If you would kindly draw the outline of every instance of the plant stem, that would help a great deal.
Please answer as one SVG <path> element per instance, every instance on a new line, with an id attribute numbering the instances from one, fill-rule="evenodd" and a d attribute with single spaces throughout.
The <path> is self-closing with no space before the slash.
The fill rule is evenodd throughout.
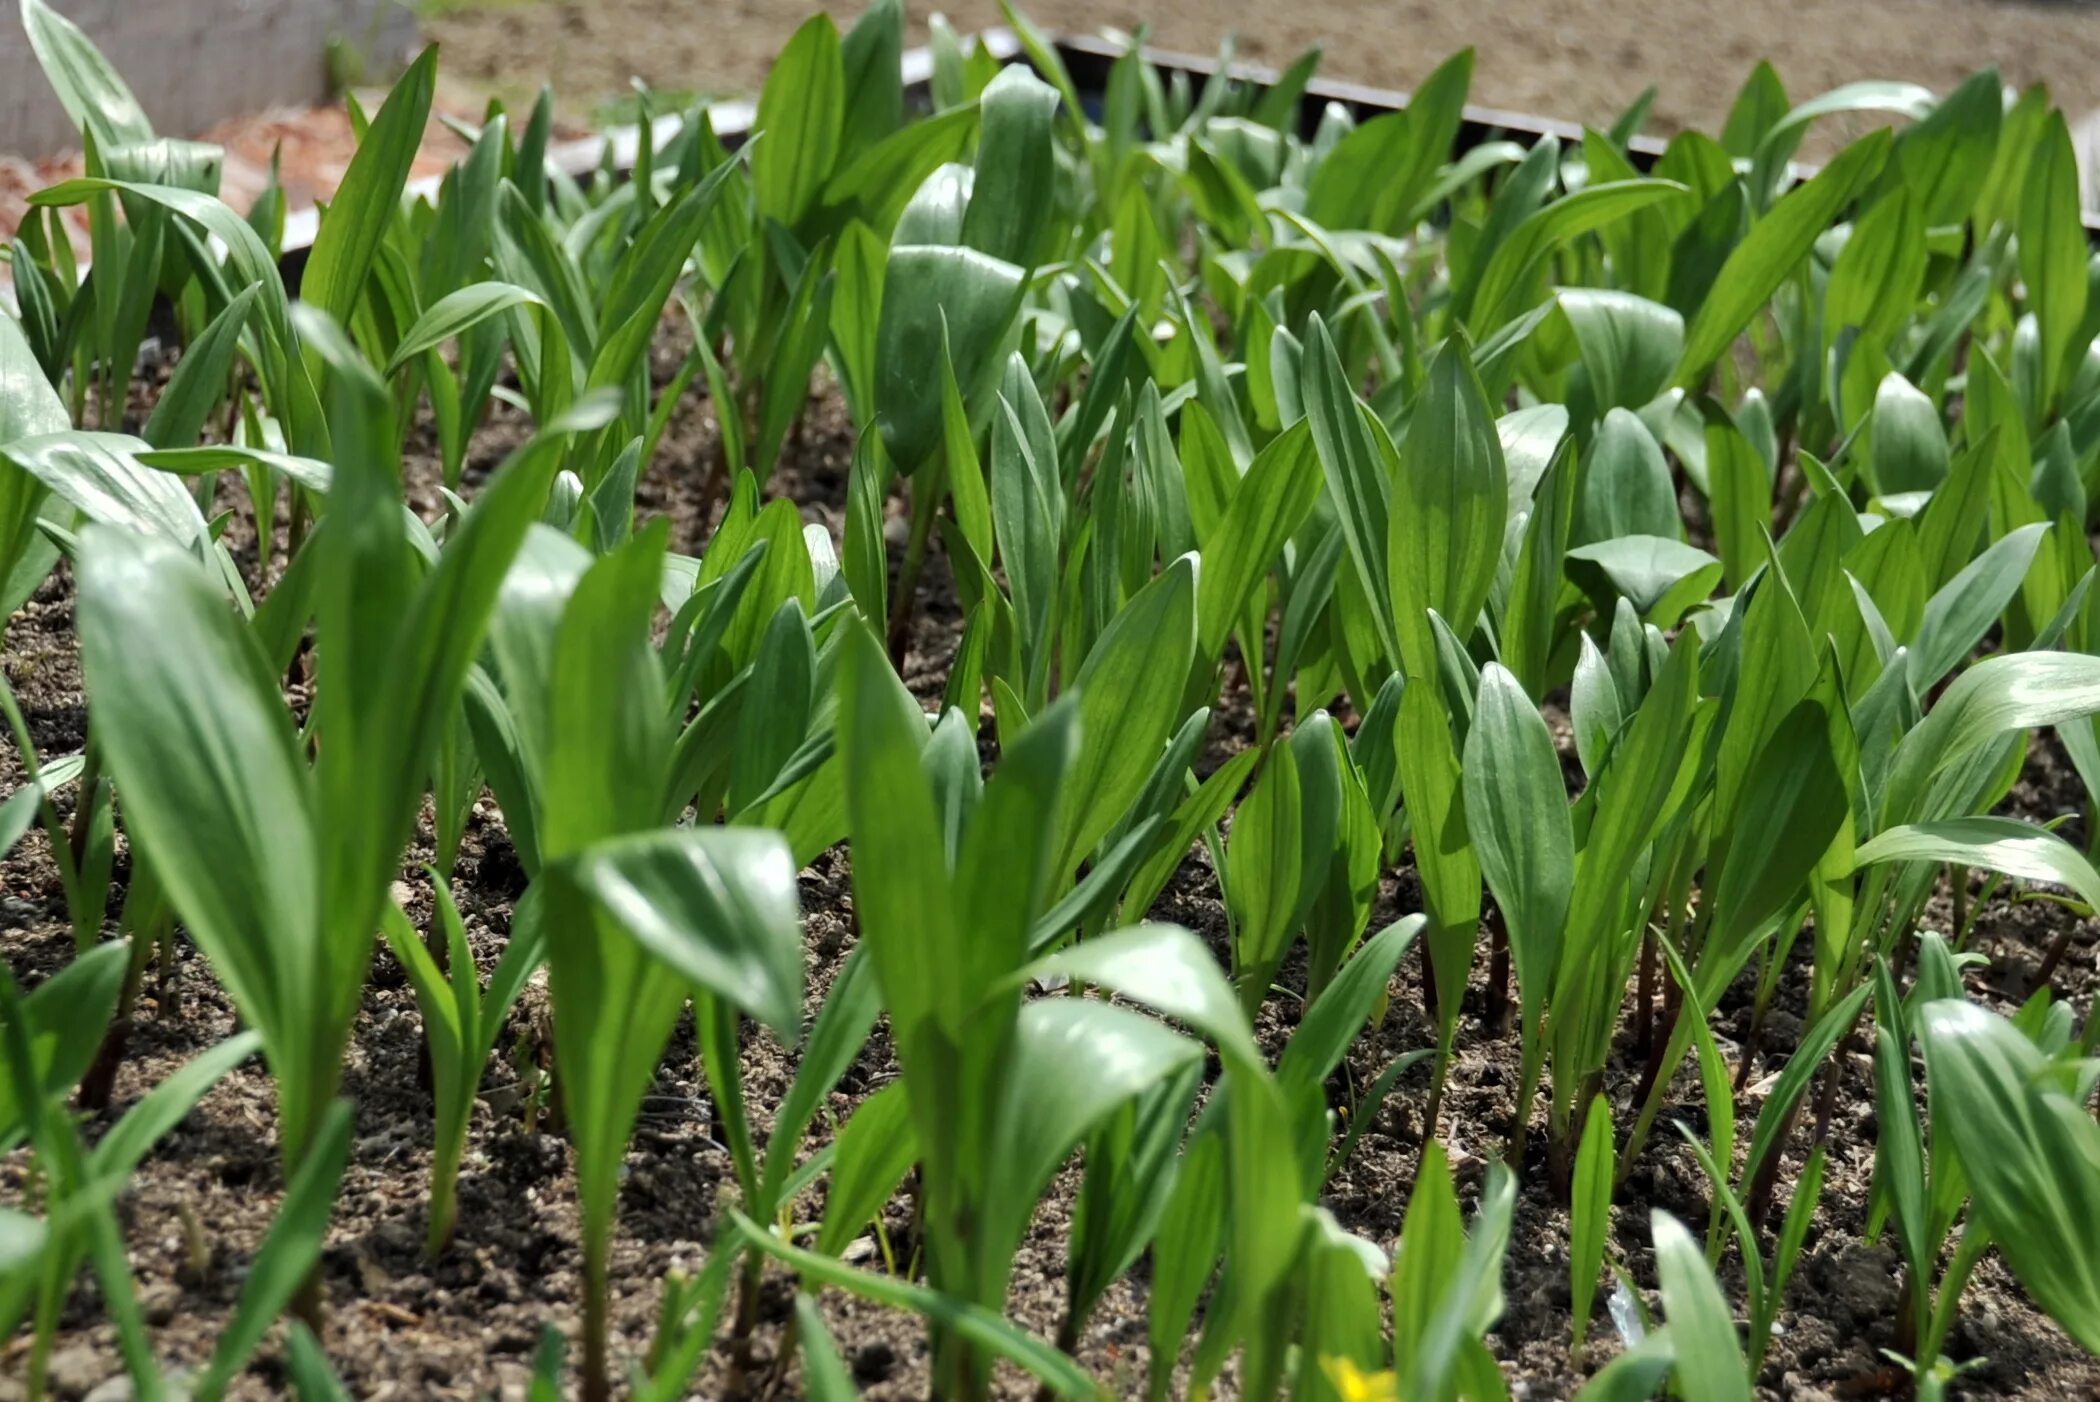
<path id="1" fill-rule="evenodd" d="M 1441 1013 L 1438 987 L 1433 959 L 1430 950 L 1431 941 L 1426 937 L 1416 941 L 1421 967 L 1421 980 L 1423 991 L 1423 1003 L 1425 1015 L 1433 1022 L 1441 1022 Z"/>
<path id="2" fill-rule="evenodd" d="M 1764 1024 L 1763 1010 L 1759 1009 L 1754 1015 L 1745 1038 L 1732 1089 L 1740 1095 L 1747 1084 L 1750 1072 L 1760 1052 L 1762 1032 Z"/>
<path id="3" fill-rule="evenodd" d="M 2052 942 L 2043 959 L 2031 978 L 2031 986 L 2036 989 L 2047 986 L 2066 954 L 2076 925 L 2076 921 L 2068 922 Z"/>
<path id="4" fill-rule="evenodd" d="M 82 1111 L 95 1112 L 108 1108 L 117 1072 L 125 1057 L 138 992 L 142 982 L 146 958 L 152 947 L 150 939 L 143 931 L 131 934 L 130 957 L 116 1012 L 88 1071 L 81 1081 L 75 1102 Z"/>
<path id="5" fill-rule="evenodd" d="M 608 1242 L 586 1239 L 584 1251 L 585 1282 L 582 1333 L 584 1350 L 582 1395 L 586 1402 L 610 1402 L 608 1293 L 609 1287 Z"/>
<path id="6" fill-rule="evenodd" d="M 1637 1055 L 1648 1056 L 1652 1053 L 1652 1009 L 1655 991 L 1655 936 L 1652 928 L 1643 926 L 1636 993 L 1634 1049 Z"/>
<path id="7" fill-rule="evenodd" d="M 1522 1016 L 1520 1082 L 1513 1112 L 1513 1122 L 1510 1135 L 1509 1165 L 1520 1172 L 1523 1165 L 1534 1101 L 1543 1064 L 1544 1052 L 1537 1010 L 1527 1005 Z"/>
<path id="8" fill-rule="evenodd" d="M 1424 1150 L 1436 1134 L 1451 1056 L 1451 1041 L 1449 1037 L 1440 1036 L 1435 1060 L 1432 1086 L 1425 1111 L 1422 1136 Z"/>
<path id="9" fill-rule="evenodd" d="M 1488 916 L 1490 939 L 1490 963 L 1487 996 L 1486 1021 L 1491 1034 L 1501 1035 L 1510 1031 L 1512 1007 L 1510 996 L 1511 958 L 1505 920 L 1500 905 L 1491 906 Z"/>
<path id="10" fill-rule="evenodd" d="M 1990 1244 L 1990 1234 L 1977 1226 L 1972 1217 L 1964 1223 L 1963 1231 L 1952 1260 L 1942 1274 L 1926 1337 L 1922 1340 L 1917 1358 L 1920 1368 L 1928 1367 L 1937 1361 L 1957 1316 L 1959 1300 L 1970 1276 Z"/>
<path id="11" fill-rule="evenodd" d="M 915 483 L 911 496 L 911 519 L 909 536 L 891 602 L 891 615 L 887 623 L 888 650 L 893 665 L 901 670 L 909 644 L 916 609 L 918 585 L 925 566 L 931 530 L 939 508 L 944 483 L 938 463 L 930 462 L 921 468 L 921 479 L 934 475 L 934 481 Z"/>
<path id="12" fill-rule="evenodd" d="M 1968 930 L 1968 916 L 1969 894 L 1966 867 L 1950 864 L 1947 870 L 1952 902 L 1952 921 L 1955 951 L 1959 953 L 1965 943 Z"/>
<path id="13" fill-rule="evenodd" d="M 1745 1203 L 1746 1212 L 1753 1226 L 1762 1227 L 1770 1212 L 1786 1142 L 1800 1113 L 1801 1103 L 1798 1099 L 1785 1116 L 1773 1148 L 1761 1163 Z M 1818 1095 L 1814 1141 L 1820 1143 L 1826 1138 L 1830 1119 L 1834 1112 L 1839 1073 L 1844 1045 L 1850 1035 L 1849 1028 L 1832 1048 L 1831 1057 L 1823 1072 L 1823 1082 Z"/>

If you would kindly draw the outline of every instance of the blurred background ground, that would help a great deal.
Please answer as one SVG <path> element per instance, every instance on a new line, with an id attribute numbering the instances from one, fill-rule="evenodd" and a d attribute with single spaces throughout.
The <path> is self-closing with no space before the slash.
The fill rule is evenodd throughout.
<path id="1" fill-rule="evenodd" d="M 1147 22 L 1155 45 L 1208 55 L 1233 33 L 1242 59 L 1279 68 L 1310 45 L 1322 48 L 1324 74 L 1405 90 L 1461 46 L 1477 49 L 1472 99 L 1490 106 L 1605 125 L 1652 83 L 1658 90 L 1646 130 L 1666 135 L 1689 125 L 1717 129 L 1738 87 L 1760 57 L 1771 59 L 1797 101 L 1859 78 L 1909 79 L 1943 92 L 1978 67 L 1994 63 L 2010 85 L 2045 82 L 2072 118 L 2100 109 L 2100 3 L 2087 0 L 1462 0 L 1029 0 L 1027 14 L 1051 33 L 1132 32 Z M 786 38 L 819 7 L 819 0 L 396 0 L 416 8 L 423 38 L 441 44 L 440 114 L 473 121 L 491 94 L 524 111 L 543 84 L 554 87 L 563 135 L 633 119 L 637 79 L 662 95 L 659 109 L 700 99 L 754 95 Z M 295 209 L 331 193 L 355 146 L 341 102 L 244 114 L 194 133 L 227 148 L 224 195 L 243 210 L 262 187 L 278 147 L 289 206 Z M 79 154 L 34 150 L 0 129 L 0 239 L 12 235 L 33 190 L 79 172 Z M 1002 22 L 996 0 L 906 0 L 910 43 L 924 42 L 928 17 L 939 7 L 964 34 Z M 1809 160 L 1824 156 L 1875 118 L 1849 115 L 1818 123 L 1802 152 Z M 434 115 L 420 171 L 438 172 L 462 147 Z M 345 44 L 346 76 L 363 85 L 387 80 L 388 55 L 365 65 Z M 56 0 L 93 31 L 117 23 L 84 0 Z M 0 54 L 24 40 L 11 15 L 0 19 Z M 820 0 L 823 7 L 849 20 L 865 0 Z M 2100 122 L 2088 122 L 2080 144 L 2094 148 Z"/>
<path id="2" fill-rule="evenodd" d="M 1796 101 L 1860 77 L 1908 79 L 1942 92 L 1979 67 L 1995 63 L 2009 83 L 2048 82 L 2060 105 L 2075 116 L 2100 106 L 2100 5 L 2009 3 L 1995 0 L 1195 0 L 1030 0 L 1024 12 L 1048 31 L 1151 28 L 1153 43 L 1208 54 L 1228 31 L 1238 33 L 1242 56 L 1278 67 L 1312 44 L 1324 49 L 1323 72 L 1372 84 L 1406 89 L 1459 47 L 1476 47 L 1475 102 L 1587 122 L 1606 123 L 1652 82 L 1659 90 L 1648 130 L 1666 134 L 1688 125 L 1718 126 L 1736 89 L 1760 57 L 1772 60 Z M 810 0 L 428 0 L 423 32 L 442 44 L 444 69 L 451 79 L 521 97 L 551 80 L 571 119 L 586 120 L 622 103 L 631 76 L 679 96 L 732 96 L 756 91 L 781 43 L 818 7 Z M 964 32 L 999 23 L 996 0 L 907 1 L 912 43 L 924 41 L 926 17 L 939 8 Z M 845 18 L 858 11 L 861 0 L 834 0 L 821 6 Z"/>

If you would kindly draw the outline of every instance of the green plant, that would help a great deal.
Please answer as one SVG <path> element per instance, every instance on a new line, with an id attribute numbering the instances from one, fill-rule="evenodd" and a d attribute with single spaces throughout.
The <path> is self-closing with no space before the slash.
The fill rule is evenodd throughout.
<path id="1" fill-rule="evenodd" d="M 509 939 L 484 991 L 458 910 L 445 881 L 433 871 L 437 953 L 419 936 L 399 906 L 390 903 L 382 915 L 386 945 L 407 972 L 424 1022 L 426 1043 L 430 1051 L 437 1124 L 425 1251 L 434 1256 L 449 1244 L 457 1218 L 456 1182 L 482 1071 L 502 1029 L 503 1018 L 544 956 L 544 932 L 536 906 L 515 913 Z"/>
<path id="2" fill-rule="evenodd" d="M 395 479 L 384 472 L 385 410 L 378 386 L 352 363 L 337 362 L 334 429 L 348 465 L 332 479 L 324 522 L 312 549 L 327 552 L 331 568 L 313 600 L 322 676 L 310 723 L 318 753 L 308 762 L 255 635 L 227 603 L 220 583 L 173 545 L 102 525 L 89 526 L 79 543 L 84 654 L 97 733 L 125 808 L 127 830 L 158 871 L 171 903 L 262 1040 L 280 1095 L 280 1141 L 288 1174 L 300 1166 L 341 1075 L 344 1048 L 392 874 L 419 806 L 438 720 L 455 704 L 503 575 L 553 472 L 559 439 L 545 439 L 520 454 L 428 568 L 414 555 Z"/>
<path id="3" fill-rule="evenodd" d="M 2090 1348 L 2088 1056 L 2100 1034 L 2050 989 L 2100 888 L 2084 836 L 2017 786 L 2041 729 L 2100 794 L 2100 608 L 2088 528 L 2100 479 L 2100 360 L 2067 126 L 2042 94 L 1859 83 L 1799 102 L 1760 67 L 1716 135 L 1679 131 L 1639 170 L 1645 97 L 1609 127 L 1520 143 L 1466 136 L 1470 52 L 1436 68 L 1398 114 L 1304 107 L 1316 54 L 1262 84 L 1161 68 L 1133 41 L 1082 95 L 1055 44 L 1010 11 L 1025 67 L 934 24 L 927 114 L 906 111 L 900 5 L 804 24 L 778 58 L 740 149 L 688 98 L 636 91 L 640 133 L 579 174 L 552 157 L 553 103 L 485 109 L 434 192 L 405 196 L 436 86 L 425 54 L 371 114 L 291 297 L 280 188 L 243 218 L 219 200 L 216 151 L 162 138 L 78 28 L 24 0 L 24 30 L 83 134 L 88 174 L 41 193 L 5 255 L 21 315 L 0 317 L 0 604 L 75 599 L 91 721 L 77 755 L 54 754 L 24 681 L 0 691 L 22 777 L 0 808 L 0 853 L 49 850 L 74 958 L 24 997 L 0 982 L 0 1136 L 24 1136 L 32 1193 L 0 1225 L 0 1319 L 31 1322 L 38 1377 L 86 1262 L 141 1395 L 161 1389 L 111 1205 L 140 1155 L 238 1053 L 269 1062 L 290 1196 L 200 1389 L 224 1389 L 310 1274 L 351 1137 L 338 1095 L 381 935 L 422 1012 L 435 1124 L 425 1246 L 447 1249 L 481 1072 L 521 991 L 546 969 L 552 1043 L 520 1040 L 525 1116 L 569 1137 L 582 1212 L 581 1389 L 611 1393 L 618 1184 L 646 1093 L 687 1024 L 727 1170 L 705 1260 L 663 1279 L 638 1396 L 682 1396 L 719 1341 L 735 1387 L 850 1395 L 824 1286 L 924 1316 L 940 1395 L 982 1395 L 1002 1358 L 1064 1396 L 1137 1386 L 1081 1368 L 1106 1304 L 1128 1291 L 1145 1313 L 1147 1395 L 1499 1397 L 1490 1337 L 1519 1190 L 1567 1201 L 1572 1348 L 1583 1351 L 1613 1228 L 1666 1110 L 1710 1188 L 1703 1245 L 1666 1216 L 1653 1221 L 1664 1321 L 1589 1384 L 1601 1396 L 1745 1397 L 1763 1372 L 1793 1274 L 1834 1232 L 1894 1230 L 1909 1292 L 1885 1339 L 1935 1394 L 1966 1279 L 1993 1244 L 2038 1304 Z M 249 1026 L 93 1136 L 118 1087 L 132 1010 L 155 959 L 168 992 L 183 930 Z M 2004 902 L 2059 920 L 2016 1019 L 1962 1000 Z M 1516 1059 L 1509 1141 L 1463 1226 L 1470 1065 L 1505 1036 Z M 1040 1339 L 1003 1314 L 1028 1227 L 1067 1196 L 1063 1319 Z M 1417 1164 L 1391 1265 L 1336 1176 L 1395 1152 Z M 504 948 L 476 953 L 453 897 L 509 845 L 523 874 Z M 1876 1191 L 1864 1216 L 1823 1182 L 1848 1156 L 1862 1046 L 1874 1064 Z M 797 872 L 859 935 L 808 1009 Z M 838 397 L 855 437 L 840 499 L 804 424 L 813 390 Z M 290 1326 L 284 1369 L 302 1397 L 342 1396 L 318 1331 Z M 133 370 L 155 305 L 180 357 L 133 423 Z M 1842 113 L 1875 119 L 1814 174 L 1791 164 L 1813 124 Z M 784 1085 L 745 1079 L 747 1019 L 796 1049 Z M 791 1318 L 762 1343 L 767 1260 L 797 1277 Z M 477 431 L 500 414 L 528 440 L 490 473 Z M 423 931 L 394 885 L 410 852 L 432 878 Z M 1424 1021 L 1386 1015 L 1419 942 Z M 715 427 L 707 462 L 672 453 L 697 400 Z M 559 1395 L 566 1359 L 557 1333 L 534 1360 L 533 1395 Z M 1799 987 L 1798 1036 L 1763 1034 Z M 880 1269 L 845 1259 L 873 1222 Z M 1544 1174 L 1526 1149 L 1545 1092 Z"/>
<path id="4" fill-rule="evenodd" d="M 1018 995 L 1031 970 L 1028 935 L 1048 896 L 1069 775 L 1080 758 L 1083 699 L 1064 699 L 1034 721 L 986 783 L 954 715 L 933 728 L 897 682 L 873 636 L 856 629 L 846 646 L 842 728 L 862 924 L 897 1042 L 920 1164 L 930 1279 L 936 1290 L 994 1310 L 1003 1297 L 1014 1248 L 1049 1174 L 1091 1127 L 1131 1097 L 1200 1056 L 1200 1045 L 1153 1021 L 1093 999 L 1074 997 L 1023 1002 Z M 1144 927 L 1087 941 L 1037 966 L 1150 1001 L 1231 1044 L 1247 1096 L 1268 1088 L 1252 1056 L 1251 1038 L 1225 985 L 1185 932 Z M 982 1393 L 989 1359 L 945 1327 L 935 1331 L 937 1376 L 958 1397 Z"/>
<path id="5" fill-rule="evenodd" d="M 2057 1053 L 2054 1060 L 2014 1025 L 1964 1001 L 1941 998 L 1923 1003 L 1917 1010 L 1919 1040 L 1924 1049 L 1935 1129 L 1943 1129 L 1974 1202 L 1954 1271 L 1981 1251 L 1968 1245 L 1970 1236 L 1987 1236 L 2038 1303 L 2081 1345 L 2093 1350 L 2100 1317 L 2090 1259 L 2080 1245 L 2091 1231 L 2090 1205 L 2100 1186 L 2092 1158 L 2096 1126 L 2084 1107 L 2092 1092 L 2091 1064 Z M 1936 1319 L 1929 1343 L 1945 1337 L 1946 1325 Z"/>

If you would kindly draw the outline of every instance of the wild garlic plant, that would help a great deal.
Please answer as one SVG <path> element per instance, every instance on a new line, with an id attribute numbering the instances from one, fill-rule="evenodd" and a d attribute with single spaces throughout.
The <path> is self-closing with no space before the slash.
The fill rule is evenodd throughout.
<path id="1" fill-rule="evenodd" d="M 582 1395 L 682 1396 L 723 1337 L 731 1384 L 851 1395 L 830 1287 L 925 1317 L 936 1394 L 984 1396 L 1004 1360 L 1062 1396 L 1114 1389 L 1318 1398 L 1502 1396 L 1502 1275 L 1533 1195 L 1568 1204 L 1569 1341 L 1598 1396 L 1745 1397 L 1769 1374 L 1791 1277 L 1835 1230 L 1893 1236 L 1909 1283 L 1886 1339 L 1928 1393 L 1955 1385 L 1958 1301 L 1987 1250 L 2089 1350 L 2093 1014 L 2046 989 L 2003 1018 L 1973 935 L 2009 900 L 2057 907 L 2035 979 L 2064 988 L 2073 919 L 2099 909 L 2100 635 L 2088 530 L 2100 457 L 2100 356 L 2069 127 L 2042 92 L 1861 83 L 1798 102 L 1760 66 L 1719 131 L 1638 144 L 1646 103 L 1582 135 L 1475 141 L 1464 121 L 1474 57 L 1454 55 L 1392 113 L 1307 101 L 1317 54 L 1263 83 L 1161 67 L 1134 42 L 1082 93 L 1057 44 L 1009 10 L 1023 63 L 934 25 L 925 90 L 905 89 L 901 6 L 808 21 L 782 51 L 744 134 L 645 94 L 629 166 L 577 170 L 554 140 L 554 103 L 485 109 L 432 193 L 407 193 L 438 90 L 429 52 L 374 107 L 294 285 L 276 187 L 244 216 L 219 199 L 219 152 L 161 136 L 85 35 L 39 0 L 21 0 L 23 29 L 84 136 L 85 175 L 41 192 L 6 253 L 18 314 L 0 315 L 0 581 L 7 611 L 71 597 L 89 701 L 79 754 L 52 751 L 21 677 L 0 692 L 21 781 L 0 806 L 0 852 L 57 873 L 71 962 L 42 980 L 0 978 L 0 1137 L 27 1142 L 35 1191 L 0 1221 L 0 1321 L 29 1324 L 39 1380 L 88 1263 L 140 1396 L 167 1392 L 111 1203 L 172 1123 L 257 1049 L 276 1088 L 286 1198 L 196 1391 L 223 1391 L 295 1301 L 284 1367 L 301 1390 L 335 1396 L 313 1273 L 355 1137 L 341 1095 L 383 942 L 422 1018 L 433 1123 L 425 1248 L 470 1246 L 482 1080 L 546 988 L 546 1082 L 526 1096 L 574 1151 Z M 619 1182 L 650 1085 L 692 1062 L 730 1186 L 685 1210 L 706 1259 L 661 1283 L 648 1353 L 620 1356 Z M 180 970 L 186 938 L 246 1025 L 101 1126 L 116 1089 L 142 978 Z M 1591 1313 L 1628 1246 L 1638 1169 L 1681 1146 L 1709 1184 L 1705 1235 L 1651 1215 L 1661 1322 L 1613 1356 Z M 1054 1338 L 1006 1317 L 1025 1232 L 1053 1195 L 1070 1195 Z M 1406 1155 L 1396 1239 L 1375 1239 L 1334 1192 L 1367 1155 Z M 1839 1193 L 1842 1093 L 1876 1104 L 1874 1203 L 1857 1222 Z M 2089 804 L 2080 830 L 2017 787 L 2037 746 L 2058 747 Z M 1474 1123 L 1468 1058 L 1506 1040 L 1516 1068 L 1511 1121 Z M 1146 1356 L 1110 1381 L 1079 1364 L 1105 1311 L 1137 1310 Z M 173 328 L 175 368 L 139 408 L 133 375 L 148 326 Z M 473 846 L 515 853 L 521 888 L 472 906 Z M 1794 163 L 1810 131 L 1840 113 L 1875 119 L 1817 170 Z M 812 958 L 800 917 L 827 888 L 841 938 Z M 784 1090 L 746 1075 L 753 1035 L 787 1049 Z M 831 396 L 851 442 L 809 447 L 809 404 Z M 1799 1037 L 1766 1047 L 1768 1014 L 1798 994 Z M 696 404 L 712 425 L 706 458 L 673 451 Z M 796 1286 L 781 1321 L 766 1310 L 769 1263 Z M 565 1386 L 557 1347 L 534 1363 L 546 1396 Z"/>

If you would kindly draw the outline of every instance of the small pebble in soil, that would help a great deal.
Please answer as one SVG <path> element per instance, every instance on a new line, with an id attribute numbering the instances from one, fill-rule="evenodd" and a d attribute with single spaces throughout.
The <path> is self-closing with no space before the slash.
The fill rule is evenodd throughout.
<path id="1" fill-rule="evenodd" d="M 141 1291 L 140 1302 L 143 1317 L 148 1324 L 158 1327 L 167 1324 L 174 1316 L 181 1302 L 182 1294 L 181 1289 L 170 1282 L 163 1281 L 150 1284 Z"/>
<path id="2" fill-rule="evenodd" d="M 107 1354 L 89 1344 L 81 1343 L 62 1348 L 50 1356 L 46 1377 L 48 1388 L 54 1396 L 64 1399 L 83 1398 L 93 1388 L 109 1379 L 112 1360 Z"/>

